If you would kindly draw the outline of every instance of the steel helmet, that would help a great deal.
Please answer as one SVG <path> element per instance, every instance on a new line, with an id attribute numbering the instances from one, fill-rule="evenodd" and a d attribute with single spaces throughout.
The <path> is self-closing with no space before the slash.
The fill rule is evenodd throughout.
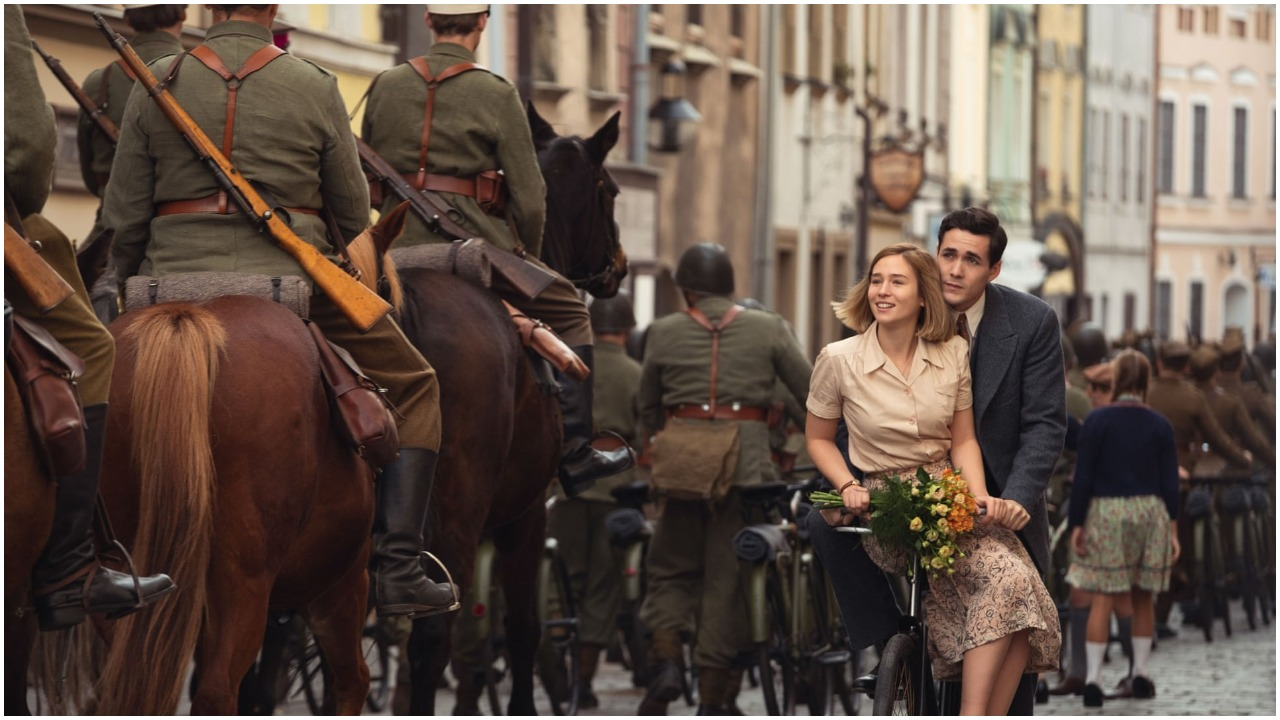
<path id="1" fill-rule="evenodd" d="M 1071 334 L 1071 342 L 1079 363 L 1083 367 L 1089 367 L 1098 363 L 1107 357 L 1108 351 L 1108 343 L 1100 326 L 1092 322 L 1083 322 L 1077 326 Z"/>
<path id="2" fill-rule="evenodd" d="M 731 295 L 734 290 L 734 272 L 732 263 L 727 252 L 722 245 L 711 243 L 698 243 L 685 251 L 680 260 L 675 275 L 675 283 L 684 290 L 712 295 Z"/>
<path id="3" fill-rule="evenodd" d="M 632 303 L 625 291 L 621 290 L 613 298 L 596 298 L 589 307 L 589 311 L 592 330 L 597 333 L 627 333 L 636 326 L 636 322 Z"/>

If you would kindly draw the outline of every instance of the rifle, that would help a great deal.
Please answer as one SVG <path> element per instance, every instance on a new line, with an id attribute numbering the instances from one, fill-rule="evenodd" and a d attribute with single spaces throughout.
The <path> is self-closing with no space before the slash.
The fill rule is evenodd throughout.
<path id="1" fill-rule="evenodd" d="M 429 229 L 455 241 L 464 241 L 474 236 L 453 220 L 450 214 L 458 212 L 435 193 L 428 190 L 419 191 L 411 185 L 383 158 L 360 138 L 356 137 L 357 148 L 361 162 L 367 174 L 374 179 L 382 182 L 398 197 L 409 204 L 410 208 L 426 225 Z M 517 255 L 498 248 L 484 252 L 490 262 L 516 289 L 529 298 L 537 297 L 556 277 L 536 265 L 526 262 Z"/>
<path id="2" fill-rule="evenodd" d="M 324 256 L 314 247 L 297 236 L 281 217 L 283 210 L 272 208 L 246 178 L 229 161 L 158 80 L 125 39 L 109 27 L 100 13 L 93 13 L 96 24 L 167 118 L 213 175 L 218 185 L 260 232 L 266 232 L 279 246 L 293 257 L 358 331 L 366 332 L 392 309 L 388 303 Z"/>
<path id="3" fill-rule="evenodd" d="M 85 94 L 81 87 L 70 77 L 58 59 L 45 52 L 34 39 L 30 42 L 33 48 L 42 58 L 49 68 L 82 109 L 94 122 L 113 147 L 118 144 L 119 136 L 119 129 L 103 109 L 99 108 L 95 102 Z"/>
<path id="4" fill-rule="evenodd" d="M 73 294 L 74 290 L 31 246 L 7 221 L 4 225 L 4 257 L 5 267 L 24 290 L 32 302 L 41 313 L 47 313 Z"/>

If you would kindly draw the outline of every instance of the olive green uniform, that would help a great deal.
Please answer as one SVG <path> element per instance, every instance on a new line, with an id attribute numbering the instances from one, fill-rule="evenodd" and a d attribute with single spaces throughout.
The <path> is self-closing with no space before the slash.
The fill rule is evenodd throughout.
<path id="1" fill-rule="evenodd" d="M 549 515 L 548 533 L 559 540 L 561 551 L 579 598 L 579 639 L 584 644 L 606 646 L 612 640 L 617 616 L 625 599 L 620 559 L 606 532 L 605 517 L 619 507 L 610 490 L 634 481 L 634 469 L 600 480 L 573 500 L 561 496 Z M 594 380 L 593 415 L 596 429 L 618 433 L 634 448 L 640 448 L 636 399 L 641 379 L 641 365 L 626 354 L 624 347 L 603 341 L 596 345 Z"/>
<path id="2" fill-rule="evenodd" d="M 1174 429 L 1179 465 L 1190 472 L 1194 467 L 1201 444 L 1207 442 L 1212 450 L 1232 463 L 1248 465 L 1249 461 L 1239 446 L 1228 437 L 1216 420 L 1203 394 L 1185 379 L 1155 378 L 1147 395 L 1149 406 L 1169 420 Z"/>
<path id="3" fill-rule="evenodd" d="M 714 506 L 704 502 L 666 500 L 647 557 L 649 585 L 640 616 L 652 631 L 688 631 L 696 621 L 695 665 L 707 668 L 732 668 L 743 652 L 750 650 L 750 629 L 745 598 L 732 539 L 744 523 L 738 491 L 732 488 L 723 502 Z M 683 312 L 657 320 L 649 329 L 639 401 L 642 425 L 650 432 L 664 428 L 678 434 L 680 425 L 691 423 L 736 424 L 739 434 L 739 455 L 733 483 L 736 488 L 778 480 L 778 472 L 770 457 L 769 430 L 765 422 L 750 420 L 703 420 L 675 418 L 664 420 L 664 409 L 676 405 L 709 403 L 712 335 Z M 746 309 L 724 329 L 720 337 L 716 401 L 721 406 L 767 407 L 773 400 L 776 381 L 780 379 L 799 403 L 807 397 L 812 368 L 779 315 Z M 724 296 L 706 296 L 695 304 L 714 325 L 733 304 Z"/>
<path id="4" fill-rule="evenodd" d="M 297 262 L 240 214 L 190 213 L 156 215 L 156 204 L 205 198 L 219 191 L 214 178 L 139 85 L 128 103 L 112 173 L 116 178 L 127 177 L 130 181 L 109 183 L 104 204 L 104 222 L 116 231 L 114 253 L 120 283 L 134 274 L 157 276 L 183 272 L 214 271 L 306 276 Z M 328 209 L 345 240 L 353 239 L 368 226 L 368 191 L 335 77 L 317 66 L 285 53 L 245 79 L 238 92 L 231 162 L 277 204 L 289 208 Z M 311 301 L 311 317 L 331 340 L 347 349 L 373 380 L 386 388 L 402 419 L 398 427 L 401 446 L 437 450 L 440 443 L 439 390 L 434 371 L 388 316 L 363 335 L 356 331 L 328 298 L 318 291 Z M 209 138 L 220 144 L 226 124 L 227 83 L 193 57 L 187 57 L 168 89 Z M 210 26 L 205 41 L 229 69 L 240 68 L 252 53 L 273 42 L 268 28 L 252 22 L 232 20 Z M 294 211 L 290 217 L 294 233 L 334 260 L 322 218 Z M 163 58 L 150 64 L 159 77 L 168 72 L 171 61 Z"/>
<path id="5" fill-rule="evenodd" d="M 1251 452 L 1255 460 L 1269 466 L 1275 466 L 1275 455 L 1274 450 L 1250 417 L 1243 400 L 1210 381 L 1196 386 L 1204 395 L 1217 422 L 1227 436 L 1236 439 Z M 1224 476 L 1237 477 L 1247 476 L 1251 467 L 1247 464 L 1243 465 L 1231 464 L 1224 472 Z"/>
<path id="6" fill-rule="evenodd" d="M 1218 379 L 1218 384 L 1228 393 L 1238 396 L 1243 402 L 1250 416 L 1265 437 L 1270 438 L 1274 441 L 1276 434 L 1275 410 L 1276 406 L 1275 398 L 1268 395 L 1257 382 L 1243 382 L 1237 375 L 1222 373 Z"/>
<path id="7" fill-rule="evenodd" d="M 38 323 L 85 362 L 85 373 L 77 382 L 82 405 L 92 405 L 107 402 L 115 350 L 114 340 L 94 314 L 75 262 L 75 252 L 69 239 L 39 214 L 48 197 L 53 170 L 56 141 L 56 127 L 52 109 L 47 103 L 36 74 L 30 40 L 19 5 L 4 5 L 5 58 L 4 113 L 5 188 L 23 222 L 29 239 L 39 241 L 41 257 L 75 289 L 75 294 L 49 313 L 41 314 L 21 291 L 5 293 L 17 314 Z M 18 287 L 6 271 L 6 288 Z"/>
<path id="8" fill-rule="evenodd" d="M 546 187 L 539 168 L 526 113 L 514 87 L 505 79 L 486 71 L 470 71 L 441 82 L 435 95 L 426 172 L 467 179 L 487 170 L 502 170 L 505 177 L 510 223 L 485 213 L 473 197 L 441 191 L 437 194 L 460 213 L 459 225 L 503 250 L 527 252 L 526 260 L 545 267 L 539 260 L 546 209 Z M 379 74 L 370 89 L 361 137 L 397 171 L 407 174 L 418 172 L 428 84 L 409 64 L 403 64 Z M 495 277 L 494 291 L 530 316 L 544 321 L 572 347 L 593 344 L 587 308 L 570 282 L 560 276 L 536 298 L 531 301 Z M 459 63 L 475 63 L 475 55 L 460 44 L 443 42 L 434 44 L 424 58 L 433 75 Z M 412 214 L 398 243 L 411 245 L 449 240 L 429 230 L 421 220 Z M 383 205 L 384 213 L 397 205 L 399 200 L 392 195 Z"/>

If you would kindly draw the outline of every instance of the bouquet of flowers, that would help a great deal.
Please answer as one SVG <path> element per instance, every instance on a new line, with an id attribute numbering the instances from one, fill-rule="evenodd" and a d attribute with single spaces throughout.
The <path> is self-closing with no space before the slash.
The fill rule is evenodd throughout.
<path id="1" fill-rule="evenodd" d="M 921 467 L 914 478 L 889 477 L 883 487 L 870 490 L 871 502 L 874 509 L 871 515 L 870 528 L 876 540 L 887 547 L 919 555 L 923 567 L 931 574 L 953 574 L 955 561 L 964 555 L 957 546 L 959 536 L 972 530 L 978 509 L 976 501 L 959 470 L 947 470 L 938 477 L 931 476 Z M 843 508 L 843 500 L 836 493 L 816 492 L 809 497 L 817 509 Z"/>

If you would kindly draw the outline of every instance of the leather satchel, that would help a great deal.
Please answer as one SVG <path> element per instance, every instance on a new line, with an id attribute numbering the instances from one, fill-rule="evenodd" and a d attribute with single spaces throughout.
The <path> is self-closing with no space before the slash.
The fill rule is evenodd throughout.
<path id="1" fill-rule="evenodd" d="M 86 461 L 85 420 L 75 381 L 85 372 L 83 360 L 68 350 L 45 329 L 32 321 L 13 314 L 14 329 L 10 342 L 8 360 L 17 385 L 24 398 L 33 432 L 51 473 L 57 477 L 82 470 Z"/>
<path id="2" fill-rule="evenodd" d="M 394 409 L 385 397 L 385 391 L 363 373 L 348 352 L 327 340 L 317 325 L 307 320 L 306 324 L 319 352 L 320 365 L 331 407 L 341 422 L 336 423 L 337 431 L 349 445 L 374 468 L 378 469 L 393 461 L 398 456 L 399 442 Z"/>

